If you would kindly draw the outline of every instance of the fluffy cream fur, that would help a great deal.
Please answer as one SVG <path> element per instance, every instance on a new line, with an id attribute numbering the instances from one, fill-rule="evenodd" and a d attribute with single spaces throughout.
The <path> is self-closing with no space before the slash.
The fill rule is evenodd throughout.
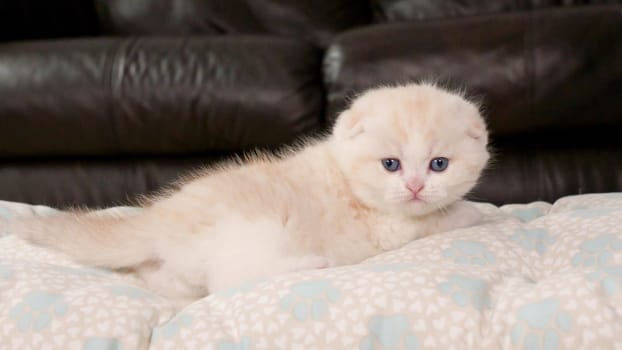
<path id="1" fill-rule="evenodd" d="M 356 263 L 379 253 L 399 247 L 414 239 L 434 233 L 474 224 L 479 218 L 479 213 L 461 198 L 473 187 L 488 159 L 486 126 L 476 106 L 460 96 L 430 85 L 413 85 L 370 90 L 354 100 L 350 108 L 340 115 L 331 135 L 307 144 L 297 151 L 278 157 L 256 156 L 241 164 L 233 163 L 208 170 L 189 180 L 177 190 L 155 199 L 135 214 L 124 217 L 104 216 L 91 213 L 69 213 L 17 222 L 14 232 L 35 243 L 61 250 L 82 263 L 117 269 L 129 268 L 145 280 L 150 288 L 183 304 L 211 293 L 255 278 L 293 271 Z M 428 168 L 433 157 L 446 157 L 451 161 L 446 171 L 434 172 Z M 386 171 L 381 162 L 384 158 L 400 159 L 402 168 L 395 172 Z M 415 197 L 406 184 L 413 181 L 423 186 Z"/>

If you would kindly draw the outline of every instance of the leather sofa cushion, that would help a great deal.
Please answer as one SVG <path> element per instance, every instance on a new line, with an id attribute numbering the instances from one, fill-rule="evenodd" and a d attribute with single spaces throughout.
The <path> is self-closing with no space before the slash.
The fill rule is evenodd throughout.
<path id="1" fill-rule="evenodd" d="M 136 200 L 147 194 L 154 194 L 168 187 L 189 171 L 197 169 L 210 162 L 220 160 L 220 156 L 204 156 L 200 157 L 185 156 L 181 157 L 129 157 L 125 158 L 103 157 L 83 159 L 78 158 L 56 159 L 24 159 L 3 162 L 0 168 L 0 191 L 3 200 L 42 204 L 44 203 L 54 207 L 63 208 L 75 206 L 87 206 L 93 208 L 118 205 L 137 204 Z"/>
<path id="2" fill-rule="evenodd" d="M 295 38 L 325 45 L 334 33 L 345 30 L 354 26 L 368 24 L 371 20 L 371 10 L 367 1 L 353 0 L 310 1 L 272 0 L 174 0 L 96 0 L 103 32 L 107 34 L 124 35 L 170 35 L 193 34 L 269 34 Z"/>
<path id="3" fill-rule="evenodd" d="M 502 155 L 494 160 L 480 181 L 480 185 L 475 189 L 470 198 L 474 200 L 491 202 L 496 204 L 519 203 L 526 203 L 539 200 L 553 202 L 563 196 L 573 194 L 610 192 L 622 189 L 622 145 L 592 147 L 581 145 L 575 147 L 559 148 L 532 148 L 526 145 L 530 142 L 525 140 L 523 148 L 519 148 L 514 145 L 511 150 L 500 148 L 496 151 Z"/>
<path id="4" fill-rule="evenodd" d="M 452 18 L 483 14 L 489 14 L 521 10 L 529 8 L 527 1 L 507 0 L 484 0 L 474 1 L 452 0 L 438 0 L 434 1 L 426 0 L 375 0 L 376 5 L 374 9 L 374 19 L 379 22 L 384 21 L 392 22 L 397 21 L 410 21 L 443 18 Z"/>
<path id="5" fill-rule="evenodd" d="M 208 37 L 170 38 L 100 39 L 30 42 L 4 44 L 0 54 L 0 153 L 1 157 L 67 155 L 164 154 L 193 153 L 217 150 L 234 150 L 257 146 L 273 146 L 288 142 L 298 135 L 316 130 L 322 123 L 323 94 L 320 70 L 321 52 L 308 44 L 277 38 L 251 37 Z"/>
<path id="6" fill-rule="evenodd" d="M 331 121 L 346 104 L 347 98 L 365 89 L 379 84 L 434 79 L 446 86 L 457 87 L 454 82 L 460 82 L 469 87 L 468 93 L 474 97 L 487 96 L 482 100 L 489 125 L 497 137 L 533 131 L 554 131 L 561 125 L 568 128 L 597 127 L 620 127 L 622 123 L 622 82 L 619 78 L 622 74 L 622 19 L 619 6 L 595 6 L 588 8 L 557 9 L 458 19 L 380 25 L 352 31 L 337 37 L 327 52 L 325 60 L 325 80 L 327 85 L 328 117 Z"/>
<path id="7" fill-rule="evenodd" d="M 558 7 L 562 6 L 569 7 L 573 6 L 607 4 L 621 4 L 622 0 L 481 0 L 475 1 L 453 0 L 374 0 L 374 20 L 378 22 L 392 22 L 421 20 L 454 18 L 479 15 L 494 14 L 552 7 Z"/>

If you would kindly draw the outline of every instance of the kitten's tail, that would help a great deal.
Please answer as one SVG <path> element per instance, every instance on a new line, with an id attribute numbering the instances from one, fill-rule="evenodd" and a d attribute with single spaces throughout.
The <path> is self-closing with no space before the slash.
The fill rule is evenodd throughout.
<path id="1" fill-rule="evenodd" d="M 66 253 L 79 263 L 116 269 L 117 268 L 131 267 L 157 258 L 153 243 L 153 238 L 149 238 L 149 230 L 142 213 L 125 216 L 113 215 L 109 213 L 99 215 L 95 213 L 81 212 L 64 212 L 53 215 L 18 218 L 11 224 L 11 231 L 18 236 L 38 245 L 49 247 Z"/>

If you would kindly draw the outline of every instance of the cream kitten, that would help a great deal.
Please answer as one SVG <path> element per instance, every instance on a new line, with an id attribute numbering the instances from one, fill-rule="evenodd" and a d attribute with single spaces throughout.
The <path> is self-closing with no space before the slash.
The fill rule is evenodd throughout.
<path id="1" fill-rule="evenodd" d="M 61 250 L 82 263 L 115 269 L 130 268 L 153 290 L 182 304 L 251 279 L 293 271 L 356 263 L 379 253 L 400 247 L 412 240 L 434 233 L 471 225 L 478 221 L 479 213 L 467 203 L 460 200 L 475 184 L 488 159 L 486 126 L 476 106 L 460 96 L 429 85 L 413 85 L 369 90 L 354 101 L 349 109 L 340 114 L 331 136 L 307 144 L 299 150 L 281 157 L 257 156 L 242 164 L 233 163 L 209 170 L 188 181 L 178 190 L 153 201 L 135 214 L 122 217 L 89 213 L 68 213 L 16 222 L 15 233 L 32 242 Z"/>

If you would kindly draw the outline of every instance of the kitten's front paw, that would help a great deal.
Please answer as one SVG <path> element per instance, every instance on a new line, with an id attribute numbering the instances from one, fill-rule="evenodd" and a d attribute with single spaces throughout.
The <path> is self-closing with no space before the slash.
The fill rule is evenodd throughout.
<path id="1" fill-rule="evenodd" d="M 449 214 L 446 218 L 446 226 L 445 230 L 449 230 L 467 227 L 474 226 L 482 222 L 483 218 L 483 214 L 472 204 L 468 202 L 464 201 L 459 201 L 451 206 Z"/>

